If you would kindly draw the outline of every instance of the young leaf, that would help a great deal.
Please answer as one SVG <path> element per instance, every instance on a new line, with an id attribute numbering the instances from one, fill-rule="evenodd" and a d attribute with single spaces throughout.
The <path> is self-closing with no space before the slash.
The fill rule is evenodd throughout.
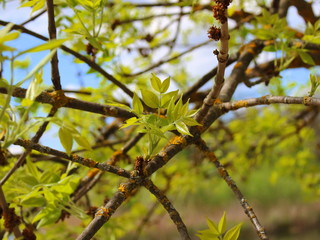
<path id="1" fill-rule="evenodd" d="M 134 117 L 131 118 L 126 120 L 126 123 L 121 126 L 121 128 L 124 128 L 135 125 L 139 125 L 139 122 L 137 122 L 141 119 Z"/>
<path id="2" fill-rule="evenodd" d="M 218 235 L 216 236 L 220 235 L 220 232 L 219 232 L 217 227 L 215 223 L 209 219 L 207 217 L 207 222 L 208 226 L 212 233 Z"/>
<path id="3" fill-rule="evenodd" d="M 202 125 L 196 121 L 196 120 L 191 117 L 185 117 L 181 120 L 188 126 L 195 126 L 199 125 L 197 126 Z"/>
<path id="4" fill-rule="evenodd" d="M 134 112 L 138 114 L 138 115 L 142 114 L 144 109 L 143 110 L 143 105 L 136 93 L 134 93 L 133 100 L 133 108 Z"/>
<path id="5" fill-rule="evenodd" d="M 174 102 L 178 93 L 178 90 L 170 92 L 169 92 L 162 95 L 161 100 L 161 107 L 164 108 L 168 107 L 169 103 L 172 98 L 174 98 L 174 100 L 173 100 Z"/>
<path id="6" fill-rule="evenodd" d="M 178 132 L 184 135 L 187 135 L 192 136 L 192 135 L 189 131 L 187 126 L 184 122 L 180 121 L 176 122 L 175 121 L 175 125 L 176 127 Z"/>
<path id="7" fill-rule="evenodd" d="M 34 223 L 38 221 L 39 221 L 37 228 L 54 223 L 58 220 L 61 214 L 61 210 L 56 207 L 55 205 L 51 204 L 49 205 L 48 205 L 39 212 L 34 218 L 32 222 Z"/>
<path id="8" fill-rule="evenodd" d="M 161 84 L 160 91 L 161 93 L 165 93 L 168 89 L 170 85 L 170 77 L 166 78 Z"/>
<path id="9" fill-rule="evenodd" d="M 24 206 L 32 207 L 36 207 L 43 206 L 47 203 L 46 202 L 45 198 L 44 198 L 39 190 L 39 188 L 38 188 L 33 191 L 29 193 L 22 198 L 20 203 Z"/>
<path id="10" fill-rule="evenodd" d="M 44 58 L 29 72 L 25 78 L 16 84 L 16 87 L 18 87 L 24 83 L 24 82 L 30 78 L 50 61 L 54 54 L 55 54 L 56 50 L 51 51 L 45 58 Z"/>
<path id="11" fill-rule="evenodd" d="M 303 51 L 299 51 L 298 53 L 300 57 L 303 62 L 309 65 L 315 65 L 315 63 L 313 59 L 310 55 L 310 54 L 307 53 Z"/>
<path id="12" fill-rule="evenodd" d="M 145 89 L 143 90 L 141 90 L 143 100 L 146 105 L 152 108 L 158 108 L 160 106 L 159 101 L 159 100 L 156 94 L 149 90 Z"/>
<path id="13" fill-rule="evenodd" d="M 36 73 L 35 74 L 35 78 L 30 84 L 27 90 L 26 95 L 26 99 L 34 100 L 45 88 L 46 87 L 42 86 L 43 79 L 42 77 L 43 71 L 41 70 L 40 72 Z"/>
<path id="14" fill-rule="evenodd" d="M 154 90 L 160 93 L 161 93 L 161 81 L 156 75 L 152 73 L 151 82 L 151 84 Z"/>
<path id="15" fill-rule="evenodd" d="M 65 128 L 66 127 L 61 127 L 59 130 L 59 138 L 62 145 L 66 151 L 67 154 L 70 154 L 72 149 L 73 141 L 72 133 Z"/>
<path id="16" fill-rule="evenodd" d="M 226 234 L 224 236 L 223 240 L 237 240 L 239 236 L 242 223 L 239 224 L 228 230 Z"/>
<path id="17" fill-rule="evenodd" d="M 20 56 L 26 53 L 30 53 L 37 52 L 41 51 L 50 50 L 60 47 L 67 39 L 53 39 L 55 40 L 51 40 L 43 44 L 39 45 L 35 47 L 33 47 L 24 51 L 20 52 L 16 57 Z"/>
<path id="18" fill-rule="evenodd" d="M 222 235 L 226 230 L 226 212 L 224 211 L 223 215 L 220 220 L 218 226 L 218 230 Z"/>
<path id="19" fill-rule="evenodd" d="M 79 145 L 80 146 L 88 150 L 92 150 L 91 146 L 87 139 L 83 136 L 82 136 L 79 134 L 74 134 L 72 135 L 74 139 Z"/>

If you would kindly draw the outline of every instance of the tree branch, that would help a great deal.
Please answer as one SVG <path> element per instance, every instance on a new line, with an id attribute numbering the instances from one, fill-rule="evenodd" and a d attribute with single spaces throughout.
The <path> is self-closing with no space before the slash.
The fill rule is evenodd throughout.
<path id="1" fill-rule="evenodd" d="M 247 99 L 231 102 L 220 103 L 216 104 L 216 107 L 220 108 L 224 111 L 226 111 L 237 110 L 237 109 L 250 107 L 262 105 L 277 104 L 298 104 L 308 106 L 315 106 L 320 107 L 320 98 L 310 97 L 307 96 L 303 97 L 280 96 L 279 96 L 263 96 L 259 98 L 253 98 Z"/>
<path id="2" fill-rule="evenodd" d="M 101 163 L 88 158 L 84 158 L 75 154 L 67 155 L 69 154 L 50 148 L 51 147 L 41 145 L 33 142 L 29 140 L 23 140 L 19 139 L 13 144 L 21 146 L 27 149 L 32 149 L 42 153 L 44 153 L 56 156 L 70 161 L 75 162 L 87 167 L 100 169 L 100 170 L 112 173 L 122 177 L 129 178 L 130 178 L 130 173 L 127 171 L 121 168 L 104 163 Z"/>
<path id="3" fill-rule="evenodd" d="M 195 144 L 216 167 L 220 176 L 222 177 L 233 192 L 238 199 L 246 214 L 247 215 L 254 226 L 258 234 L 259 238 L 263 240 L 267 240 L 269 239 L 266 234 L 264 229 L 260 223 L 257 217 L 252 208 L 247 201 L 233 179 L 232 179 L 227 171 L 217 158 L 214 153 L 215 152 L 210 151 L 208 146 L 206 144 L 202 139 L 199 139 Z"/>
<path id="4" fill-rule="evenodd" d="M 123 91 L 132 98 L 133 96 L 133 92 L 127 88 L 124 84 L 119 81 L 114 77 L 108 73 L 101 67 L 96 63 L 83 55 L 63 45 L 60 48 L 66 52 L 69 53 L 80 60 L 84 62 L 93 69 L 100 73 L 103 76 L 110 81 L 116 85 Z M 49 39 L 24 27 L 19 25 L 14 24 L 16 25 L 13 25 L 12 29 L 18 30 L 42 40 L 46 41 L 50 40 Z M 5 21 L 0 20 L 0 25 L 5 26 L 10 23 Z"/>
<path id="5" fill-rule="evenodd" d="M 56 35 L 55 17 L 54 12 L 54 7 L 53 0 L 46 0 L 48 17 L 48 25 L 49 39 L 52 40 L 57 38 Z M 51 79 L 55 90 L 60 90 L 62 89 L 61 85 L 60 78 L 58 63 L 58 56 L 57 51 L 53 56 L 51 60 Z"/>
<path id="6" fill-rule="evenodd" d="M 186 227 L 177 210 L 175 209 L 170 201 L 156 185 L 149 179 L 144 179 L 143 184 L 158 200 L 161 203 L 168 213 L 170 217 L 176 226 L 179 233 L 180 233 L 181 239 L 186 240 L 191 240 L 190 235 L 189 237 L 188 231 Z"/>
<path id="7" fill-rule="evenodd" d="M 123 109 L 117 107 L 84 101 L 78 99 L 60 95 L 57 91 L 53 92 L 48 92 L 44 91 L 34 100 L 38 102 L 50 104 L 55 107 L 63 107 L 75 109 L 104 115 L 118 118 L 122 118 L 127 119 L 135 116 L 134 114 Z M 26 89 L 20 88 L 14 88 L 12 96 L 20 98 L 25 98 L 26 93 Z M 6 88 L 0 87 L 0 93 L 7 94 L 8 90 Z"/>

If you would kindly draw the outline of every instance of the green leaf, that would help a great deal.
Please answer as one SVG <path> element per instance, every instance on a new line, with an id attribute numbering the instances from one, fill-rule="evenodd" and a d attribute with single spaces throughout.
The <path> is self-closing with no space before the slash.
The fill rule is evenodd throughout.
<path id="1" fill-rule="evenodd" d="M 173 101 L 174 103 L 176 98 L 176 97 L 178 93 L 178 90 L 170 92 L 169 92 L 162 95 L 161 100 L 161 107 L 164 108 L 168 107 L 169 103 L 172 98 L 174 98 Z"/>
<path id="2" fill-rule="evenodd" d="M 189 131 L 187 126 L 184 122 L 180 121 L 176 122 L 175 121 L 175 125 L 176 127 L 178 132 L 184 135 L 187 135 L 192 136 L 192 135 Z"/>
<path id="3" fill-rule="evenodd" d="M 52 51 L 37 64 L 27 75 L 24 79 L 18 82 L 15 86 L 17 87 L 21 86 L 24 82 L 30 78 L 37 72 L 42 68 L 50 61 L 54 54 L 55 54 L 56 50 L 54 50 Z"/>
<path id="4" fill-rule="evenodd" d="M 161 93 L 161 81 L 156 75 L 152 73 L 151 82 L 151 84 L 154 90 L 160 93 Z"/>
<path id="5" fill-rule="evenodd" d="M 87 139 L 79 134 L 72 134 L 72 136 L 74 139 L 78 144 L 80 146 L 88 150 L 92 150 L 91 146 Z"/>
<path id="6" fill-rule="evenodd" d="M 133 108 L 134 112 L 138 114 L 138 115 L 142 114 L 144 109 L 143 106 L 142 102 L 141 102 L 139 97 L 138 97 L 136 93 L 134 93 L 133 98 Z"/>
<path id="7" fill-rule="evenodd" d="M 39 212 L 34 218 L 32 222 L 34 223 L 38 221 L 39 221 L 37 228 L 40 228 L 46 225 L 48 225 L 56 222 L 59 218 L 61 214 L 61 209 L 57 209 L 57 208 L 55 205 L 51 204 L 49 205 L 48 205 Z"/>
<path id="8" fill-rule="evenodd" d="M 202 125 L 196 121 L 196 120 L 191 117 L 185 117 L 181 120 L 188 126 L 193 126 Z"/>
<path id="9" fill-rule="evenodd" d="M 23 197 L 20 203 L 24 206 L 32 207 L 36 207 L 43 206 L 46 204 L 46 200 L 45 199 L 42 195 L 38 188 L 34 191 L 31 192 Z"/>
<path id="10" fill-rule="evenodd" d="M 8 23 L 5 27 L 0 30 L 0 43 L 5 42 L 2 40 L 6 38 L 5 37 L 10 31 L 14 25 L 13 23 Z"/>
<path id="11" fill-rule="evenodd" d="M 207 218 L 207 222 L 208 226 L 212 233 L 218 236 L 220 235 L 220 234 L 216 225 L 214 222 Z"/>
<path id="12" fill-rule="evenodd" d="M 309 65 L 315 65 L 315 63 L 312 57 L 307 53 L 303 51 L 298 51 L 298 53 L 300 57 L 303 62 Z"/>
<path id="13" fill-rule="evenodd" d="M 68 40 L 69 39 L 53 39 L 55 40 L 51 40 L 43 44 L 31 48 L 19 53 L 16 57 L 20 56 L 26 53 L 32 53 L 42 51 L 48 50 L 52 50 L 52 49 L 60 47 L 64 42 Z"/>
<path id="14" fill-rule="evenodd" d="M 181 112 L 183 106 L 182 101 L 182 97 L 180 97 L 178 101 L 175 105 L 173 111 L 172 109 L 173 114 L 173 118 L 174 120 L 178 119 L 182 117 Z"/>
<path id="15" fill-rule="evenodd" d="M 121 129 L 124 128 L 135 125 L 139 125 L 139 122 L 137 122 L 141 119 L 134 117 L 127 119 L 125 125 L 124 123 L 121 127 Z"/>
<path id="16" fill-rule="evenodd" d="M 73 137 L 71 132 L 64 127 L 61 127 L 59 130 L 59 138 L 61 143 L 65 150 L 67 154 L 70 154 L 72 149 L 73 141 Z"/>
<path id="17" fill-rule="evenodd" d="M 223 215 L 220 220 L 218 226 L 218 230 L 222 235 L 226 230 L 226 212 L 224 211 Z"/>
<path id="18" fill-rule="evenodd" d="M 27 90 L 26 95 L 26 99 L 34 100 L 45 88 L 46 87 L 42 86 L 43 79 L 42 77 L 43 71 L 42 70 L 37 73 L 35 73 L 35 78 L 30 84 Z"/>
<path id="19" fill-rule="evenodd" d="M 10 32 L 4 36 L 0 39 L 0 43 L 13 40 L 19 37 L 20 33 L 18 32 Z"/>
<path id="20" fill-rule="evenodd" d="M 240 234 L 241 227 L 242 223 L 241 223 L 228 230 L 227 232 L 224 236 L 223 240 L 237 240 Z"/>
<path id="21" fill-rule="evenodd" d="M 118 107 L 128 111 L 132 112 L 132 109 L 126 105 L 124 104 L 119 103 L 111 101 L 107 101 L 107 105 Z"/>
<path id="22" fill-rule="evenodd" d="M 160 91 L 161 93 L 165 93 L 168 89 L 170 85 L 170 77 L 166 78 L 161 84 Z"/>
<path id="23" fill-rule="evenodd" d="M 152 108 L 156 108 L 160 107 L 159 100 L 156 94 L 149 90 L 145 89 L 143 90 L 141 90 L 143 100 L 146 105 Z"/>
<path id="24" fill-rule="evenodd" d="M 27 168 L 30 174 L 37 179 L 38 182 L 40 178 L 40 174 L 36 166 L 35 167 L 35 163 L 34 163 L 29 160 L 26 161 Z"/>

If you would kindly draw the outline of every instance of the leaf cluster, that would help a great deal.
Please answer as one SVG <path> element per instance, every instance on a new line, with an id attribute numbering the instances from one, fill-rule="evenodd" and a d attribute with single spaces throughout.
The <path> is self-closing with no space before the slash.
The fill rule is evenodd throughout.
<path id="1" fill-rule="evenodd" d="M 135 92 L 133 95 L 132 109 L 125 107 L 129 110 L 136 114 L 136 117 L 129 118 L 122 127 L 123 128 L 131 126 L 139 126 L 139 132 L 146 133 L 149 138 L 149 149 L 148 156 L 150 156 L 155 148 L 158 144 L 161 138 L 167 139 L 165 133 L 176 130 L 181 134 L 192 136 L 188 128 L 190 126 L 200 125 L 193 117 L 197 111 L 195 110 L 189 110 L 189 100 L 185 103 L 182 102 L 182 96 L 177 100 L 179 90 L 167 92 L 170 85 L 170 79 L 169 77 L 162 81 L 155 75 L 153 73 L 150 80 L 153 91 L 146 89 L 141 89 L 142 101 Z M 151 108 L 156 110 L 156 113 L 152 112 L 151 113 L 145 112 L 143 104 Z M 124 106 L 118 105 L 116 105 L 122 107 Z"/>
<path id="2" fill-rule="evenodd" d="M 240 231 L 242 223 L 236 225 L 228 230 L 226 230 L 226 222 L 227 222 L 226 218 L 226 214 L 224 211 L 224 213 L 220 220 L 219 221 L 218 225 L 213 222 L 212 220 L 208 219 L 207 218 L 208 229 L 198 231 L 197 237 L 198 236 L 199 236 L 201 240 L 237 240 L 240 234 Z"/>

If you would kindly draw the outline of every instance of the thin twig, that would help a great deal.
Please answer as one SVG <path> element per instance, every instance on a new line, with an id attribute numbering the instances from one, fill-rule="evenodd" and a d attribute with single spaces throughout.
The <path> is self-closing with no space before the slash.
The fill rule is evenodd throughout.
<path id="1" fill-rule="evenodd" d="M 281 96 L 261 96 L 263 97 L 246 99 L 236 101 L 223 103 L 219 103 L 215 104 L 215 106 L 225 111 L 237 110 L 237 109 L 250 107 L 262 105 L 277 104 L 298 104 L 308 106 L 316 106 L 320 107 L 320 98 L 312 97 L 304 96 L 306 97 L 301 97 Z"/>
<path id="2" fill-rule="evenodd" d="M 100 179 L 104 173 L 103 171 L 92 171 L 87 174 L 87 176 L 82 179 L 77 189 L 73 194 L 74 195 L 73 200 L 76 201 L 78 200 L 90 190 Z M 137 143 L 144 135 L 143 133 L 139 133 L 139 134 L 125 144 L 123 148 L 119 151 L 116 151 L 110 159 L 106 161 L 107 164 L 112 165 L 117 161 L 116 158 L 121 155 L 125 155 L 131 148 L 137 144 Z"/>
<path id="3" fill-rule="evenodd" d="M 54 7 L 53 0 L 46 0 L 47 5 L 48 19 L 48 25 L 49 39 L 52 40 L 57 38 L 56 30 L 55 21 Z M 51 60 L 51 79 L 55 90 L 60 90 L 62 89 L 61 84 L 59 71 L 58 62 L 58 58 L 57 51 L 53 56 Z"/>
<path id="4" fill-rule="evenodd" d="M 136 116 L 133 113 L 121 108 L 108 105 L 104 105 L 96 103 L 89 102 L 65 96 L 58 96 L 55 91 L 51 93 L 45 91 L 38 95 L 38 97 L 34 100 L 38 102 L 50 104 L 55 107 L 64 107 L 69 108 L 76 109 L 89 112 L 101 114 L 107 116 L 127 119 Z M 25 98 L 27 89 L 22 88 L 15 88 L 13 91 L 12 96 L 20 98 Z M 7 94 L 8 90 L 4 87 L 0 87 L 0 93 Z"/>
<path id="5" fill-rule="evenodd" d="M 129 74 L 122 74 L 127 77 L 132 77 L 140 75 L 149 71 L 164 64 L 177 59 L 188 53 L 192 52 L 194 50 L 206 45 L 207 44 L 212 41 L 206 41 L 192 47 L 181 53 L 170 58 L 164 59 L 166 60 L 161 60 L 156 63 L 155 63 L 149 67 L 141 71 L 135 73 Z"/>
<path id="6" fill-rule="evenodd" d="M 72 55 L 80 60 L 84 62 L 93 69 L 100 73 L 100 74 L 113 83 L 119 87 L 124 92 L 131 97 L 133 97 L 133 92 L 129 89 L 126 86 L 126 85 L 117 80 L 117 79 L 110 74 L 105 71 L 102 67 L 90 59 L 79 53 L 63 45 L 60 48 L 66 52 L 70 53 Z M 12 29 L 19 30 L 30 35 L 42 40 L 46 41 L 50 40 L 46 37 L 45 37 L 22 26 L 18 25 L 14 24 L 16 25 L 13 25 Z M 6 26 L 6 25 L 10 23 L 5 21 L 0 20 L 0 25 Z"/>
<path id="7" fill-rule="evenodd" d="M 233 179 L 232 179 L 227 171 L 217 158 L 214 152 L 210 151 L 210 150 L 206 143 L 201 139 L 199 139 L 195 144 L 216 167 L 220 175 L 225 181 L 238 199 L 245 212 L 254 226 L 261 240 L 268 240 L 268 238 L 266 234 L 264 229 L 260 223 L 257 217 L 252 208 L 247 201 Z"/>
<path id="8" fill-rule="evenodd" d="M 42 153 L 44 153 L 52 155 L 69 160 L 90 168 L 95 168 L 121 176 L 126 178 L 130 178 L 130 174 L 128 171 L 121 168 L 104 163 L 101 163 L 88 158 L 86 158 L 73 154 L 68 155 L 67 153 L 59 151 L 55 149 L 35 143 L 29 140 L 23 140 L 19 139 L 13 144 L 21 146 L 28 149 L 32 149 Z"/>
<path id="9" fill-rule="evenodd" d="M 227 63 L 229 55 L 228 53 L 229 47 L 228 49 L 229 32 L 228 27 L 227 12 L 227 8 L 224 8 L 226 9 L 221 10 L 226 19 L 218 19 L 221 23 L 221 35 L 220 39 L 221 45 L 220 49 L 217 55 L 218 64 L 216 77 L 215 78 L 215 83 L 212 88 L 211 90 L 204 100 L 201 108 L 197 115 L 196 114 L 195 119 L 199 122 L 201 122 L 212 105 L 219 95 L 224 83 L 224 76 Z"/>
<path id="10" fill-rule="evenodd" d="M 175 209 L 170 201 L 158 187 L 149 179 L 144 179 L 143 184 L 158 200 L 161 203 L 168 213 L 173 222 L 176 226 L 179 233 L 180 233 L 181 239 L 186 240 L 191 240 L 190 235 L 189 237 L 188 231 L 186 227 L 177 210 Z"/>
<path id="11" fill-rule="evenodd" d="M 27 20 L 23 22 L 20 24 L 21 26 L 25 25 L 30 22 L 35 20 L 42 15 L 48 10 L 46 9 L 44 9 L 37 14 L 33 16 Z"/>

